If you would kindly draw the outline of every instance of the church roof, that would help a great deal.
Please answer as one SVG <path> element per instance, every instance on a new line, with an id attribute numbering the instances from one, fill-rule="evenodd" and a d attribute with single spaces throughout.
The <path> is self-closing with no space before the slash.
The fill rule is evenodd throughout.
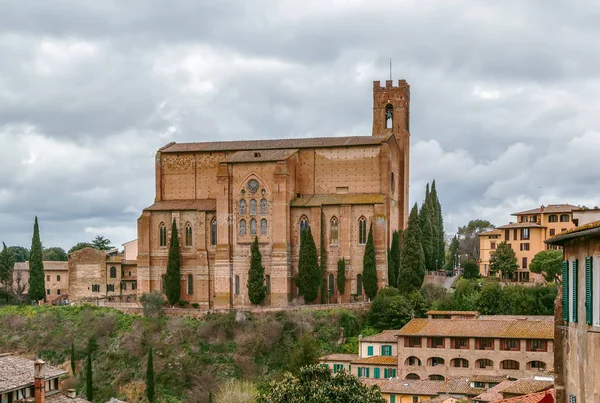
<path id="1" fill-rule="evenodd" d="M 290 206 L 293 207 L 315 207 L 325 205 L 347 205 L 370 204 L 382 204 L 384 201 L 384 195 L 380 194 L 374 194 L 367 193 L 363 194 L 329 194 L 307 195 L 295 198 L 291 201 Z"/>
<path id="2" fill-rule="evenodd" d="M 280 161 L 286 160 L 298 151 L 298 149 L 273 149 L 269 150 L 250 150 L 238 151 L 226 158 L 224 162 L 229 163 L 238 163 L 257 162 Z"/>
<path id="3" fill-rule="evenodd" d="M 360 136 L 338 137 L 302 138 L 263 140 L 224 141 L 212 142 L 178 143 L 173 142 L 162 147 L 159 151 L 165 153 L 190 152 L 199 152 L 251 150 L 310 148 L 332 147 L 353 146 L 378 145 L 387 141 L 391 135 L 384 136 Z"/>
<path id="4" fill-rule="evenodd" d="M 157 202 L 143 210 L 147 211 L 160 211 L 185 210 L 208 211 L 216 211 L 216 199 L 200 199 L 196 200 L 179 200 L 163 201 Z"/>

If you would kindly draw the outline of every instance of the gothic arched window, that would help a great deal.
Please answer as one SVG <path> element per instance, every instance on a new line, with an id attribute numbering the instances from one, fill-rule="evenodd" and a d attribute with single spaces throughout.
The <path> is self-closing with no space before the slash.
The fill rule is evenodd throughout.
<path id="1" fill-rule="evenodd" d="M 306 216 L 302 216 L 300 220 L 300 231 L 301 233 L 309 228 L 309 222 L 307 217 Z"/>
<path id="2" fill-rule="evenodd" d="M 389 105 L 386 105 L 385 118 L 386 116 L 386 128 L 390 129 L 393 128 L 393 107 L 391 104 L 387 104 Z"/>
<path id="3" fill-rule="evenodd" d="M 266 215 L 267 213 L 267 200 L 263 198 L 260 202 L 260 214 L 262 215 Z"/>
<path id="4" fill-rule="evenodd" d="M 328 279 L 328 291 L 330 295 L 333 295 L 335 291 L 334 292 L 335 288 L 334 276 L 333 274 L 329 274 Z"/>
<path id="5" fill-rule="evenodd" d="M 246 213 L 246 207 L 247 203 L 246 203 L 245 199 L 241 199 L 239 203 L 239 214 L 241 215 L 245 215 Z"/>
<path id="6" fill-rule="evenodd" d="M 191 274 L 190 273 L 187 277 L 187 291 L 188 295 L 194 294 L 193 293 L 193 275 Z"/>
<path id="7" fill-rule="evenodd" d="M 265 278 L 266 293 L 267 295 L 271 293 L 271 280 L 270 275 L 266 275 Z"/>
<path id="8" fill-rule="evenodd" d="M 116 278 L 117 276 L 117 271 L 115 267 L 113 266 L 114 267 L 110 267 L 110 278 Z"/>
<path id="9" fill-rule="evenodd" d="M 217 244 L 217 222 L 216 218 L 213 218 L 212 222 L 211 220 L 211 245 L 213 245 L 213 246 Z"/>
<path id="10" fill-rule="evenodd" d="M 365 217 L 361 217 L 359 220 L 359 244 L 362 245 L 366 244 L 367 240 L 367 221 Z"/>
<path id="11" fill-rule="evenodd" d="M 256 215 L 257 209 L 257 202 L 255 199 L 251 199 L 250 202 L 250 215 L 252 216 Z"/>
<path id="12" fill-rule="evenodd" d="M 246 222 L 243 218 L 242 220 L 240 220 L 239 230 L 239 234 L 242 236 L 245 236 L 246 234 Z"/>
<path id="13" fill-rule="evenodd" d="M 159 227 L 159 246 L 162 247 L 166 247 L 167 245 L 167 232 L 166 227 L 164 223 L 161 223 Z"/>
<path id="14" fill-rule="evenodd" d="M 234 281 L 235 291 L 235 295 L 239 295 L 240 293 L 240 280 L 239 275 L 235 275 Z"/>
<path id="15" fill-rule="evenodd" d="M 260 224 L 260 231 L 261 235 L 267 235 L 267 220 L 265 219 L 261 219 Z"/>
<path id="16" fill-rule="evenodd" d="M 360 274 L 358 274 L 356 278 L 357 279 L 356 290 L 356 294 L 361 295 L 362 295 L 362 290 L 363 286 L 362 281 L 362 275 Z"/>
<path id="17" fill-rule="evenodd" d="M 186 224 L 185 231 L 185 246 L 187 247 L 191 247 L 192 245 L 192 228 L 190 223 L 189 222 Z"/>
<path id="18" fill-rule="evenodd" d="M 255 219 L 251 219 L 250 222 L 250 235 L 256 235 L 257 231 L 257 224 Z"/>
<path id="19" fill-rule="evenodd" d="M 338 220 L 335 216 L 331 219 L 330 224 L 330 244 L 335 245 L 339 244 L 339 226 Z"/>

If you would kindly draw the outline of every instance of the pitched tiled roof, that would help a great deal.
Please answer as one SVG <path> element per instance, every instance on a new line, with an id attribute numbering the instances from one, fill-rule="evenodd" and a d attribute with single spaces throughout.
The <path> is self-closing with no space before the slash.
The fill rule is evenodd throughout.
<path id="1" fill-rule="evenodd" d="M 319 361 L 331 361 L 350 362 L 357 359 L 358 359 L 359 356 L 355 354 L 329 354 L 331 355 L 324 356 L 319 358 Z"/>
<path id="2" fill-rule="evenodd" d="M 239 163 L 256 162 L 279 161 L 286 160 L 298 151 L 298 149 L 275 149 L 271 150 L 250 150 L 238 151 L 226 158 L 224 162 L 229 163 Z"/>
<path id="3" fill-rule="evenodd" d="M 504 229 L 523 228 L 547 228 L 547 227 L 540 224 L 528 222 L 524 222 L 522 223 L 513 223 L 502 226 L 497 227 L 496 229 Z"/>
<path id="4" fill-rule="evenodd" d="M 417 380 L 404 380 L 395 378 L 390 380 L 385 379 L 379 380 L 365 380 L 361 379 L 362 382 L 368 385 L 377 385 L 383 393 L 387 393 L 411 395 L 431 396 L 435 396 L 439 394 L 439 390 L 443 385 L 445 381 Z"/>
<path id="5" fill-rule="evenodd" d="M 471 387 L 471 381 L 467 378 L 448 378 L 439 389 L 439 393 L 454 394 L 458 394 L 471 396 L 475 396 L 480 394 L 486 390 L 483 388 L 475 388 Z"/>
<path id="6" fill-rule="evenodd" d="M 538 379 L 535 377 L 533 378 L 525 378 L 519 379 L 510 384 L 502 390 L 502 393 L 519 394 L 526 394 L 533 393 L 545 390 L 551 388 L 554 384 L 553 380 L 543 379 Z"/>
<path id="7" fill-rule="evenodd" d="M 64 261 L 43 261 L 44 270 L 53 271 L 68 271 L 68 262 Z M 19 271 L 29 271 L 29 261 L 25 262 L 16 262 L 14 266 L 14 270 Z"/>
<path id="8" fill-rule="evenodd" d="M 549 321 L 509 320 L 472 320 L 424 319 L 413 319 L 399 331 L 397 335 L 406 336 L 431 336 L 464 337 L 507 338 L 553 339 L 554 335 L 554 323 Z"/>
<path id="9" fill-rule="evenodd" d="M 21 388 L 34 384 L 34 360 L 28 359 L 7 354 L 5 355 L 0 355 L 0 393 L 3 393 Z M 45 379 L 51 379 L 66 374 L 67 372 L 63 370 L 46 364 L 45 367 Z"/>
<path id="10" fill-rule="evenodd" d="M 364 337 L 359 341 L 364 342 L 396 342 L 397 340 L 395 336 L 401 331 L 399 330 L 384 330 L 384 331 L 378 334 L 366 337 Z"/>
<path id="11" fill-rule="evenodd" d="M 581 207 L 568 204 L 556 204 L 554 205 L 543 206 L 538 208 L 514 213 L 511 215 L 541 214 L 564 213 L 572 212 L 572 211 L 580 208 Z M 542 212 L 542 207 L 543 207 L 543 211 Z"/>
<path id="12" fill-rule="evenodd" d="M 515 381 L 510 380 L 506 380 L 480 394 L 474 398 L 474 400 L 484 402 L 495 402 L 503 398 L 502 391 L 507 387 Z"/>
<path id="13" fill-rule="evenodd" d="M 478 236 L 487 235 L 500 235 L 501 233 L 501 231 L 497 229 L 492 229 L 494 230 L 491 230 L 483 232 L 477 234 Z"/>
<path id="14" fill-rule="evenodd" d="M 535 403 L 555 401 L 549 399 L 548 396 L 549 394 L 554 400 L 554 388 L 548 390 L 536 393 L 529 394 L 522 396 L 515 397 L 501 400 L 495 403 Z"/>
<path id="15" fill-rule="evenodd" d="M 397 366 L 397 356 L 372 356 L 370 357 L 361 358 L 353 360 L 351 364 L 365 364 L 386 365 L 392 365 Z"/>
<path id="16" fill-rule="evenodd" d="M 197 200 L 181 200 L 163 201 L 157 202 L 143 210 L 147 211 L 168 211 L 177 210 L 212 211 L 216 211 L 216 199 L 201 199 Z"/>
<path id="17" fill-rule="evenodd" d="M 584 225 L 576 227 L 560 233 L 546 240 L 545 243 L 550 244 L 563 244 L 565 240 L 577 238 L 578 236 L 596 235 L 600 234 L 600 221 L 595 221 Z"/>
<path id="18" fill-rule="evenodd" d="M 443 311 L 431 310 L 426 312 L 427 315 L 456 315 L 471 316 L 475 316 L 479 315 L 479 311 Z"/>
<path id="19" fill-rule="evenodd" d="M 184 143 L 171 143 L 161 148 L 160 151 L 165 153 L 188 152 L 217 151 L 253 150 L 307 148 L 338 147 L 351 146 L 378 145 L 388 140 L 389 136 L 352 136 L 350 137 L 333 137 L 311 138 L 293 138 L 287 139 L 232 141 L 208 142 Z"/>
<path id="20" fill-rule="evenodd" d="M 474 375 L 468 379 L 472 382 L 496 383 L 500 383 L 506 380 L 507 378 L 506 376 L 498 375 Z"/>
<path id="21" fill-rule="evenodd" d="M 49 395 L 51 396 L 46 395 L 45 402 L 48 403 L 91 403 L 91 402 L 85 399 L 81 398 L 70 398 L 61 393 L 55 393 L 57 394 Z"/>
<path id="22" fill-rule="evenodd" d="M 477 318 L 480 320 L 518 320 L 541 321 L 547 321 L 554 322 L 554 316 L 548 315 L 529 315 L 531 316 L 523 315 L 481 315 Z"/>
<path id="23" fill-rule="evenodd" d="M 450 403 L 459 402 L 459 399 L 451 396 L 449 395 L 442 395 L 435 398 L 425 401 L 428 403 Z"/>
<path id="24" fill-rule="evenodd" d="M 366 193 L 364 194 L 329 194 L 307 195 L 293 199 L 290 204 L 291 207 L 314 207 L 324 205 L 347 205 L 370 204 L 382 204 L 384 201 L 384 195 L 380 194 L 374 194 Z"/>

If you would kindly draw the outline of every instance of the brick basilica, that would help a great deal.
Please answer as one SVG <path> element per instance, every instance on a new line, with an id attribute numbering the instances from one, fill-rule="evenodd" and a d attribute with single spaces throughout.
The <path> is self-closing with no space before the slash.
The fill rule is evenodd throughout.
<path id="1" fill-rule="evenodd" d="M 297 272 L 301 228 L 310 225 L 318 249 L 324 233 L 327 260 L 327 287 L 333 301 L 347 302 L 352 298 L 365 299 L 361 278 L 364 251 L 369 228 L 372 224 L 376 253 L 377 275 L 380 288 L 387 284 L 387 252 L 393 231 L 406 226 L 408 207 L 409 165 L 409 85 L 402 79 L 396 85 L 389 79 L 383 87 L 377 80 L 373 86 L 373 127 L 371 136 L 339 137 L 244 141 L 181 143 L 169 143 L 157 151 L 155 165 L 156 189 L 155 203 L 143 210 L 138 222 L 137 294 L 163 289 L 163 277 L 166 271 L 172 220 L 176 221 L 181 245 L 181 299 L 208 308 L 240 307 L 250 305 L 247 295 L 247 275 L 250 263 L 250 243 L 258 236 L 268 294 L 263 305 L 282 306 L 291 304 L 298 294 L 293 279 Z M 342 257 L 346 262 L 346 285 L 344 295 L 340 295 L 336 285 L 337 262 Z"/>

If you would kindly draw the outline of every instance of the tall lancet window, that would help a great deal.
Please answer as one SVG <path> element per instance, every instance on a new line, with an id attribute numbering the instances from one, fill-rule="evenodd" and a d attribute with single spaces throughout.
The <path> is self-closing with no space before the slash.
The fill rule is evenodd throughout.
<path id="1" fill-rule="evenodd" d="M 386 113 L 385 111 L 386 121 L 386 128 L 391 129 L 393 126 L 393 106 L 390 104 L 389 103 L 386 107 Z"/>

